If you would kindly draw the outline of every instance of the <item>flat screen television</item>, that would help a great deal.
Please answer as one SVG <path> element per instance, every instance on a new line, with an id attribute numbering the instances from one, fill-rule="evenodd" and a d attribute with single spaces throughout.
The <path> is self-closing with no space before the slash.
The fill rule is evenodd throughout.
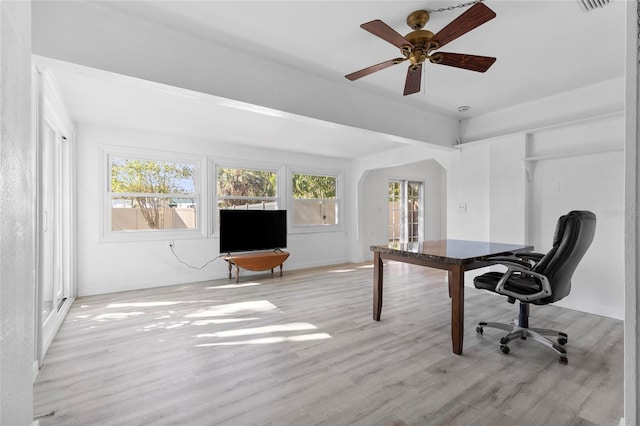
<path id="1" fill-rule="evenodd" d="M 220 214 L 220 253 L 226 253 L 287 248 L 287 219 L 286 210 L 229 210 L 221 209 Z"/>

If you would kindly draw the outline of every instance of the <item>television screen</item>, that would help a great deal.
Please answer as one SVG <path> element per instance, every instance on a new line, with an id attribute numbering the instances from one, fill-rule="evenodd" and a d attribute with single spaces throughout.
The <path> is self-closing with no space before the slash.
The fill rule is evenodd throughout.
<path id="1" fill-rule="evenodd" d="M 220 253 L 287 248 L 287 219 L 286 210 L 229 210 L 221 209 L 220 214 Z"/>

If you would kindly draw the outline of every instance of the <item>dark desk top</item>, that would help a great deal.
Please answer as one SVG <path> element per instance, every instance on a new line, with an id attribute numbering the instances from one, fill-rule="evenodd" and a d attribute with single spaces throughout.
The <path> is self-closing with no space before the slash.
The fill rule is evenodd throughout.
<path id="1" fill-rule="evenodd" d="M 397 248 L 392 245 L 375 245 L 370 247 L 371 251 L 394 255 L 403 257 L 435 261 L 440 263 L 457 264 L 467 264 L 482 260 L 487 257 L 492 256 L 508 255 L 509 253 L 526 252 L 533 250 L 533 246 L 519 245 L 477 241 L 447 239 L 447 240 L 426 241 L 422 243 L 409 243 L 399 244 Z"/>

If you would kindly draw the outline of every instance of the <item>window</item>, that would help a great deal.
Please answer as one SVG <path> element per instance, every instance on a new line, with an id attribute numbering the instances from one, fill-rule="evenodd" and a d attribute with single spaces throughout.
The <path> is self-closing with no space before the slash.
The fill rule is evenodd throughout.
<path id="1" fill-rule="evenodd" d="M 199 196 L 197 181 L 198 166 L 196 161 L 169 161 L 147 158 L 138 158 L 130 156 L 109 155 L 109 182 L 110 232 L 141 231 L 193 230 L 199 228 L 198 214 Z"/>
<path id="2" fill-rule="evenodd" d="M 339 203 L 338 194 L 338 176 L 334 175 L 328 175 L 297 173 L 292 173 L 292 196 L 293 200 L 292 207 L 293 213 L 292 218 L 294 226 L 319 226 L 336 225 L 339 223 L 338 216 L 338 207 Z"/>
<path id="3" fill-rule="evenodd" d="M 218 167 L 216 173 L 218 209 L 247 209 L 274 210 L 278 209 L 279 200 L 277 196 L 278 176 L 278 172 L 273 170 L 223 167 Z"/>
<path id="4" fill-rule="evenodd" d="M 391 246 L 397 246 L 402 243 L 421 242 L 423 225 L 422 201 L 423 183 L 421 182 L 400 180 L 390 180 L 388 188 L 389 211 L 388 232 L 388 241 Z"/>

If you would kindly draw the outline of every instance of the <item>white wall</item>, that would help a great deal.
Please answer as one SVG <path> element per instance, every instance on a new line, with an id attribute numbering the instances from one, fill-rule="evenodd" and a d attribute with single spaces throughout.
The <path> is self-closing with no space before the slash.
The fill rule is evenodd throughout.
<path id="1" fill-rule="evenodd" d="M 459 152 L 449 154 L 446 163 L 448 181 L 447 190 L 447 238 L 454 239 L 501 242 L 499 243 L 525 244 L 526 195 L 525 168 L 522 160 L 525 150 L 524 135 L 512 135 L 485 141 L 459 146 Z M 488 267 L 465 272 L 465 281 L 467 286 L 472 286 L 473 278 L 489 270 Z"/>
<path id="2" fill-rule="evenodd" d="M 490 210 L 489 237 L 490 241 L 494 241 L 512 244 L 527 244 L 526 235 L 528 211 L 527 207 L 527 176 L 524 164 L 522 160 L 525 156 L 526 148 L 526 135 L 518 134 L 500 138 L 492 141 L 488 146 L 489 154 L 489 200 Z"/>
<path id="3" fill-rule="evenodd" d="M 544 252 L 549 251 L 557 218 L 571 210 L 588 209 L 596 214 L 598 222 L 595 240 L 574 275 L 572 292 L 557 305 L 619 319 L 623 319 L 624 281 L 623 239 L 624 199 L 623 121 L 621 116 L 608 115 L 603 119 L 571 123 L 546 129 L 520 133 L 463 145 L 459 154 L 449 154 L 450 160 L 447 164 L 448 188 L 448 238 L 486 240 L 509 243 L 525 243 L 534 245 L 535 251 Z M 483 270 L 466 273 L 467 285 L 471 285 L 471 279 Z M 466 212 L 457 210 L 460 203 L 466 203 Z M 538 159 L 524 162 L 524 157 Z"/>
<path id="4" fill-rule="evenodd" d="M 30 2 L 20 2 L 0 0 L 0 124 L 0 238 L 0 325 L 0 425 L 31 425 L 33 416 L 34 320 L 35 246 L 34 242 L 35 192 L 35 147 L 31 125 L 31 109 Z"/>
<path id="5" fill-rule="evenodd" d="M 458 152 L 449 154 L 449 162 L 445 163 L 447 174 L 447 238 L 469 240 L 486 241 L 490 239 L 489 228 L 490 214 L 489 193 L 489 151 L 485 145 L 473 145 L 464 148 Z M 465 210 L 457 209 L 460 204 L 467 206 Z"/>
<path id="6" fill-rule="evenodd" d="M 424 235 L 426 240 L 435 240 L 443 238 L 446 234 L 446 205 L 442 199 L 446 188 L 446 172 L 435 160 L 427 160 L 398 167 L 392 167 L 373 170 L 364 175 L 361 184 L 363 199 L 361 205 L 362 213 L 359 226 L 362 230 L 362 249 L 366 261 L 372 260 L 373 256 L 369 249 L 371 245 L 384 244 L 388 241 L 388 185 L 390 179 L 400 179 L 424 182 Z"/>
<path id="7" fill-rule="evenodd" d="M 557 217 L 571 210 L 590 210 L 597 215 L 596 235 L 592 244 L 574 275 L 571 294 L 556 304 L 567 307 L 620 319 L 624 317 L 624 154 L 623 150 L 624 132 L 623 118 L 573 126 L 536 133 L 531 139 L 530 156 L 545 156 L 532 165 L 530 224 L 532 239 L 537 251 L 545 251 L 550 248 Z M 599 148 L 606 151 L 596 153 Z"/>
<path id="8" fill-rule="evenodd" d="M 345 181 L 349 181 L 348 161 L 344 160 L 240 147 L 218 141 L 208 141 L 163 134 L 153 134 L 90 124 L 79 124 L 77 133 L 78 157 L 77 179 L 78 183 L 78 295 L 88 295 L 228 277 L 227 263 L 219 258 L 200 271 L 183 266 L 173 257 L 166 240 L 125 242 L 104 241 L 100 236 L 103 224 L 102 211 L 105 183 L 101 174 L 106 169 L 102 163 L 102 147 L 106 145 L 194 154 L 208 157 L 214 160 L 228 159 L 234 161 L 259 161 L 267 165 L 319 168 L 345 171 Z M 343 231 L 335 232 L 288 234 L 288 250 L 291 254 L 284 266 L 284 270 L 347 262 L 350 258 L 348 248 L 349 222 Z M 175 250 L 181 259 L 194 266 L 200 266 L 218 255 L 219 238 L 201 236 L 190 239 L 179 239 L 175 241 Z M 345 219 L 350 217 L 349 212 L 353 191 L 346 185 L 343 206 Z M 243 270 L 240 275 L 247 277 L 253 273 Z"/>

